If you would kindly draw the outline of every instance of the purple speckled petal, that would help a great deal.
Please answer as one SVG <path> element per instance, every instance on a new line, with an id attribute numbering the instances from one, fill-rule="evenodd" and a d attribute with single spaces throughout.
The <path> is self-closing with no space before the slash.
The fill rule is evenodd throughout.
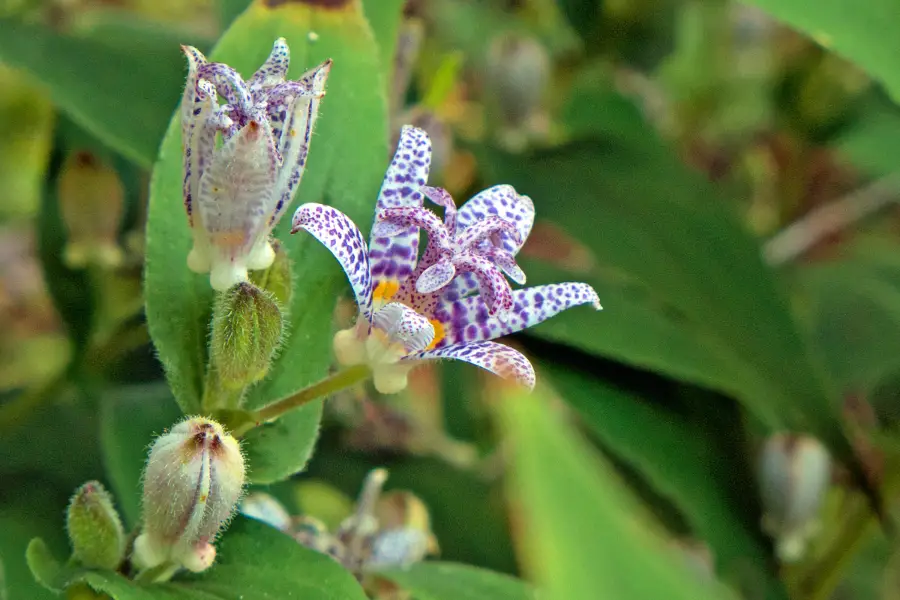
<path id="1" fill-rule="evenodd" d="M 493 339 L 519 331 L 542 322 L 563 311 L 582 304 L 590 304 L 597 310 L 601 309 L 597 295 L 591 286 L 583 283 L 562 283 L 534 287 L 512 292 L 513 307 L 502 319 L 488 314 L 487 306 L 479 296 L 472 296 L 439 305 L 431 316 L 442 324 L 444 329 L 444 337 L 437 343 L 436 348 Z"/>
<path id="2" fill-rule="evenodd" d="M 499 234 L 503 241 L 502 247 L 513 255 L 517 254 L 530 232 L 533 224 L 535 213 L 534 205 L 530 198 L 519 195 L 513 187 L 508 185 L 498 185 L 481 192 L 469 200 L 459 209 L 457 217 L 457 235 L 470 226 L 491 216 L 497 216 L 514 224 L 519 234 L 518 240 L 507 234 Z"/>
<path id="3" fill-rule="evenodd" d="M 375 312 L 373 325 L 384 332 L 391 343 L 401 342 L 407 353 L 420 353 L 433 341 L 435 334 L 433 326 L 429 320 L 412 309 L 400 303 L 391 302 Z"/>
<path id="4" fill-rule="evenodd" d="M 523 270 L 517 264 L 513 255 L 502 248 L 491 247 L 487 253 L 487 257 L 491 260 L 511 279 L 519 285 L 524 285 L 526 282 L 526 276 Z"/>
<path id="5" fill-rule="evenodd" d="M 458 272 L 471 273 L 476 281 L 479 289 L 479 295 L 474 297 L 485 304 L 490 315 L 507 312 L 513 305 L 512 291 L 510 285 L 502 273 L 491 261 L 484 257 L 476 254 L 466 254 L 454 258 L 454 263 Z"/>
<path id="6" fill-rule="evenodd" d="M 450 194 L 446 189 L 426 186 L 422 190 L 425 196 L 432 202 L 444 208 L 444 224 L 448 231 L 452 233 L 456 233 L 457 208 L 455 202 Z"/>
<path id="7" fill-rule="evenodd" d="M 503 242 L 508 238 L 511 243 L 521 246 L 522 241 L 514 223 L 501 217 L 492 215 L 476 222 L 467 227 L 457 234 L 455 241 L 456 246 L 462 250 L 469 250 L 489 238 L 493 241 L 497 241 L 499 246 L 504 249 Z"/>
<path id="8" fill-rule="evenodd" d="M 451 249 L 451 241 L 449 233 L 440 219 L 435 213 L 423 207 L 397 207 L 379 211 L 373 228 L 373 234 L 377 237 L 394 237 L 411 228 L 424 229 L 428 235 L 428 244 L 434 244 L 437 249 L 450 253 Z"/>
<path id="9" fill-rule="evenodd" d="M 450 283 L 456 274 L 456 269 L 452 262 L 447 260 L 442 260 L 432 265 L 423 271 L 417 278 L 415 283 L 416 291 L 421 294 L 430 294 L 444 287 Z"/>
<path id="10" fill-rule="evenodd" d="M 277 84 L 284 81 L 289 69 L 290 59 L 290 53 L 289 48 L 284 38 L 278 38 L 275 42 L 272 50 L 269 56 L 265 62 L 254 74 L 248 82 L 251 92 L 255 94 L 263 89 Z"/>
<path id="11" fill-rule="evenodd" d="M 283 96 L 282 100 L 287 103 L 287 111 L 275 111 L 281 123 L 281 131 L 275 133 L 282 164 L 276 183 L 275 193 L 278 198 L 275 211 L 270 222 L 270 228 L 274 227 L 281 215 L 292 201 L 305 169 L 309 149 L 320 103 L 325 94 L 325 86 L 332 64 L 330 59 L 312 71 L 309 80 L 312 87 L 308 92 L 297 88 L 298 95 L 289 100 L 290 96 Z"/>
<path id="12" fill-rule="evenodd" d="M 237 113 L 232 117 L 240 129 L 246 122 L 255 117 L 254 112 L 254 106 L 252 94 L 240 74 L 231 67 L 222 63 L 206 63 L 199 68 L 199 77 L 208 80 L 214 84 L 218 92 Z"/>
<path id="13" fill-rule="evenodd" d="M 535 384 L 535 375 L 533 367 L 526 357 L 519 352 L 507 346 L 489 341 L 452 345 L 426 351 L 407 358 L 411 360 L 441 359 L 446 358 L 465 361 L 485 369 L 505 379 L 516 381 L 532 390 Z"/>
<path id="14" fill-rule="evenodd" d="M 245 258 L 251 247 L 265 230 L 270 215 L 274 207 L 272 188 L 276 176 L 277 158 L 271 131 L 266 122 L 251 121 L 217 151 L 201 179 L 196 208 L 201 217 L 201 222 L 208 235 L 210 243 L 222 259 Z"/>
<path id="15" fill-rule="evenodd" d="M 427 182 L 431 159 L 431 141 L 423 130 L 409 126 L 404 126 L 392 161 L 387 171 L 377 200 L 376 213 L 388 208 L 423 206 L 423 195 L 421 189 Z M 411 227 L 403 234 L 390 237 L 380 237 L 372 235 L 370 241 L 370 257 L 372 264 L 372 274 L 376 280 L 385 281 L 394 280 L 400 282 L 408 278 L 415 268 L 418 256 L 419 236 L 418 228 Z"/>
<path id="16" fill-rule="evenodd" d="M 199 192 L 199 181 L 215 149 L 215 138 L 216 130 L 213 121 L 213 116 L 218 107 L 215 90 L 209 82 L 204 82 L 199 79 L 199 68 L 207 62 L 203 54 L 192 46 L 181 46 L 188 60 L 189 70 L 181 105 L 181 114 L 183 157 L 183 201 L 190 225 L 194 224 L 194 200 Z"/>
<path id="17" fill-rule="evenodd" d="M 349 217 L 332 207 L 314 203 L 308 203 L 300 206 L 295 213 L 292 222 L 294 233 L 302 229 L 307 231 L 328 248 L 342 266 L 353 289 L 360 312 L 368 322 L 372 322 L 372 280 L 370 272 L 367 247 L 364 237 Z"/>

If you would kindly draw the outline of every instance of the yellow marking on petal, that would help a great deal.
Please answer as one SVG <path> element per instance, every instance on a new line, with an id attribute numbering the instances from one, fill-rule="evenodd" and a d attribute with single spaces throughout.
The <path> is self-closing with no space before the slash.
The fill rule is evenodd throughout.
<path id="1" fill-rule="evenodd" d="M 243 231 L 226 231 L 228 232 L 215 233 L 210 235 L 210 242 L 215 246 L 225 248 L 238 247 L 243 245 L 246 241 L 246 233 Z"/>
<path id="2" fill-rule="evenodd" d="M 389 301 L 399 290 L 399 281 L 395 279 L 391 279 L 387 280 L 384 280 L 378 283 L 373 292 L 373 300 L 385 302 Z"/>
<path id="3" fill-rule="evenodd" d="M 426 350 L 431 350 L 446 336 L 444 324 L 442 322 L 435 319 L 430 319 L 430 323 L 432 324 L 434 331 L 434 337 L 432 341 L 426 348 Z"/>

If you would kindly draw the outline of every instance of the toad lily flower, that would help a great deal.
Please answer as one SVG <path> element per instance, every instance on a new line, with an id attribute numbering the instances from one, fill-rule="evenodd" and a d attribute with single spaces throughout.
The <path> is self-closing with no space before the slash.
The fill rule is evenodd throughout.
<path id="1" fill-rule="evenodd" d="M 382 393 L 395 393 L 405 388 L 409 371 L 423 361 L 447 358 L 465 361 L 533 388 L 535 370 L 521 353 L 490 340 L 533 326 L 575 305 L 588 304 L 601 309 L 596 292 L 585 283 L 564 283 L 512 290 L 503 273 L 519 284 L 526 280 L 514 257 L 531 231 L 534 215 L 533 201 L 504 184 L 481 192 L 457 210 L 449 193 L 426 186 L 431 156 L 430 140 L 424 131 L 406 125 L 378 197 L 375 220 L 369 246 L 352 220 L 332 207 L 311 203 L 302 205 L 293 217 L 293 231 L 306 230 L 327 246 L 341 264 L 354 290 L 360 314 L 355 326 L 336 335 L 333 343 L 338 362 L 345 366 L 364 364 L 371 369 L 375 388 Z M 425 196 L 444 208 L 444 221 L 423 206 Z M 428 244 L 420 260 L 418 247 L 421 228 L 428 232 Z"/>
<path id="2" fill-rule="evenodd" d="M 331 65 L 330 60 L 309 71 L 296 81 L 285 81 L 289 65 L 289 49 L 284 39 L 278 39 L 265 63 L 247 82 L 229 65 L 210 62 L 194 47 L 182 47 L 188 59 L 189 71 L 181 107 L 182 134 L 184 154 L 184 203 L 195 242 L 187 260 L 189 268 L 198 273 L 209 272 L 212 287 L 222 291 L 247 278 L 247 269 L 266 269 L 275 259 L 268 237 L 293 197 L 305 167 L 312 131 Z"/>

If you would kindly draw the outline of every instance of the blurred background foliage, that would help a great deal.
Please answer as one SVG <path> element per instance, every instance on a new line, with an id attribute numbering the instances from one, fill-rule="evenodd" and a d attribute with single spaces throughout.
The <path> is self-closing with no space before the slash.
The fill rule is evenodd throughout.
<path id="1" fill-rule="evenodd" d="M 900 495 L 895 475 L 900 449 L 900 183 L 895 154 L 900 144 L 900 9 L 893 0 L 751 0 L 358 0 L 374 37 L 383 89 L 372 91 L 393 140 L 404 122 L 424 127 L 435 142 L 433 185 L 445 186 L 459 201 L 492 184 L 509 183 L 535 200 L 539 220 L 521 258 L 531 284 L 579 279 L 596 287 L 605 312 L 571 311 L 508 341 L 534 360 L 541 384 L 530 398 L 503 388 L 470 367 L 449 364 L 418 370 L 407 393 L 384 399 L 363 388 L 342 394 L 302 417 L 309 447 L 281 446 L 284 461 L 256 481 L 274 482 L 306 461 L 322 414 L 318 446 L 304 473 L 277 484 L 259 485 L 295 511 L 337 523 L 371 467 L 384 466 L 392 473 L 387 487 L 413 490 L 427 505 L 443 559 L 516 575 L 544 586 L 547 599 L 601 598 L 900 599 L 900 545 L 887 531 Z M 142 286 L 149 178 L 186 73 L 179 43 L 208 50 L 250 3 L 245 0 L 0 0 L 0 599 L 18 600 L 51 596 L 30 577 L 23 558 L 28 539 L 39 534 L 59 555 L 66 551 L 62 511 L 73 488 L 89 478 L 109 483 L 130 526 L 138 519 L 139 477 L 147 444 L 180 416 L 147 332 Z M 522 598 L 532 591 L 480 571 L 431 569 L 384 574 L 419 598 Z M 375 198 L 367 173 L 382 171 L 389 157 L 372 137 L 353 158 L 366 168 L 306 179 L 303 201 L 337 200 L 365 224 Z M 341 111 L 319 129 L 318 150 L 352 147 L 354 132 L 380 127 L 355 108 L 351 83 L 376 81 L 349 57 L 356 74 L 326 98 L 322 112 Z M 816 438 L 836 463 L 820 504 L 772 525 L 772 516 L 807 483 Z M 308 345 L 289 350 L 278 371 L 327 368 L 325 337 L 312 357 Z M 255 2 L 252 11 L 296 4 L 325 12 L 356 1 Z M 791 474 L 780 480 L 758 465 L 774 446 Z M 268 53 L 274 32 L 252 42 L 248 64 Z M 770 447 L 771 435 L 783 431 L 808 435 Z M 234 547 L 254 532 L 239 524 Z M 139 597 L 106 588 L 114 598 Z M 336 323 L 351 313 L 338 306 Z"/>

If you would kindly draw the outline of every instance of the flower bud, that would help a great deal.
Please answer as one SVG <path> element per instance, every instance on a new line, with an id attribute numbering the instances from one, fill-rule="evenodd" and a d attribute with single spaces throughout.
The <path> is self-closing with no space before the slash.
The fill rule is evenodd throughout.
<path id="1" fill-rule="evenodd" d="M 116 171 L 88 152 L 82 151 L 69 156 L 64 163 L 58 181 L 58 196 L 61 214 L 68 233 L 68 239 L 64 254 L 65 261 L 70 267 L 79 268 L 92 264 L 109 267 L 119 265 L 124 257 L 117 241 L 118 231 L 123 212 L 124 200 L 124 189 Z"/>
<path id="2" fill-rule="evenodd" d="M 496 37 L 490 45 L 487 58 L 486 89 L 501 118 L 512 128 L 522 128 L 536 112 L 540 108 L 551 73 L 551 64 L 547 52 L 538 41 L 518 33 L 504 33 Z"/>
<path id="3" fill-rule="evenodd" d="M 81 486 L 72 497 L 67 512 L 67 527 L 75 558 L 85 566 L 91 568 L 116 569 L 124 557 L 125 547 L 125 536 L 122 524 L 111 497 L 99 482 L 91 481 Z"/>
<path id="4" fill-rule="evenodd" d="M 769 437 L 764 446 L 759 461 L 759 476 L 764 513 L 763 526 L 777 541 L 777 549 L 782 560 L 793 561 L 801 558 L 809 538 L 815 533 L 818 526 L 817 516 L 829 484 L 831 473 L 831 459 L 825 447 L 817 440 L 807 436 L 781 433 Z"/>
<path id="5" fill-rule="evenodd" d="M 292 273 L 291 262 L 281 242 L 273 239 L 271 243 L 275 258 L 271 266 L 264 270 L 251 272 L 250 278 L 252 283 L 274 296 L 283 310 L 290 306 L 292 287 Z"/>
<path id="6" fill-rule="evenodd" d="M 259 381 L 265 377 L 273 357 L 281 342 L 283 325 L 282 314 L 272 295 L 246 282 L 237 284 L 219 296 L 214 312 L 211 341 L 212 358 L 224 388 L 238 389 Z"/>
<path id="7" fill-rule="evenodd" d="M 141 568 L 149 568 L 170 561 L 196 572 L 207 569 L 214 561 L 215 549 L 210 543 L 222 527 L 231 517 L 241 495 L 245 477 L 244 459 L 237 441 L 216 422 L 203 417 L 193 417 L 182 421 L 154 441 L 144 474 L 143 495 L 143 530 L 135 542 L 134 561 Z"/>
<path id="8" fill-rule="evenodd" d="M 422 500 L 410 492 L 402 491 L 394 491 L 383 494 L 379 499 L 375 514 L 379 524 L 379 530 L 372 541 L 371 554 L 367 563 L 368 568 L 379 568 L 391 566 L 405 566 L 422 560 L 427 555 L 436 554 L 439 550 L 437 541 L 431 530 L 429 510 Z"/>

